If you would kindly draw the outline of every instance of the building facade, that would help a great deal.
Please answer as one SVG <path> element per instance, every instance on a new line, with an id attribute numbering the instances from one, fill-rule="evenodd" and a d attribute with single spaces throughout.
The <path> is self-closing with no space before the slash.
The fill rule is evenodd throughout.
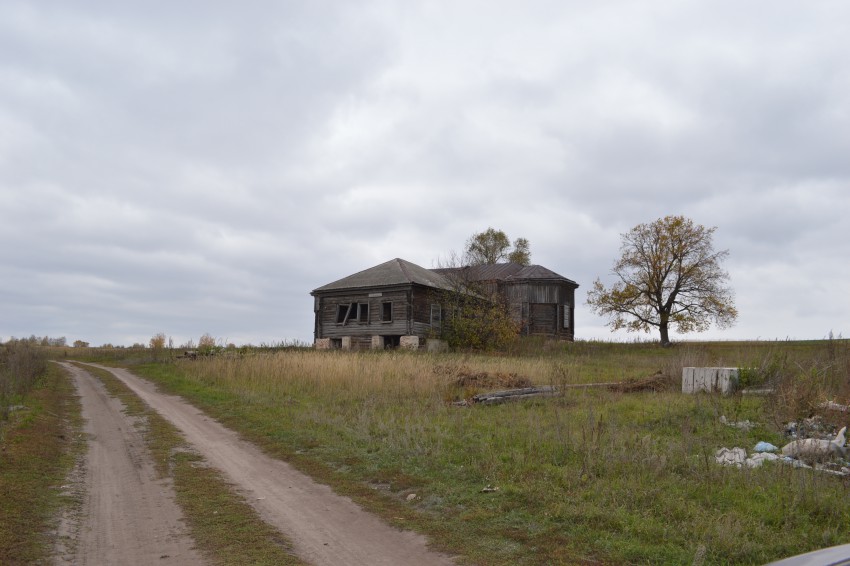
<path id="1" fill-rule="evenodd" d="M 315 320 L 314 329 L 314 343 L 317 348 L 344 349 L 441 347 L 448 294 L 459 292 L 475 296 L 476 300 L 500 300 L 506 302 L 512 319 L 516 322 L 522 335 L 534 335 L 563 340 L 574 340 L 574 312 L 576 283 L 541 266 L 524 266 L 512 263 L 429 270 L 402 259 L 397 258 L 312 290 Z"/>

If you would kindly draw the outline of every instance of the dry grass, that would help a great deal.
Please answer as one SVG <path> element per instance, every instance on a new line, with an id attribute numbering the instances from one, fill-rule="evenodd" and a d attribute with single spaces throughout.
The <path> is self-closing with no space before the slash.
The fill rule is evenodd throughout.
<path id="1" fill-rule="evenodd" d="M 299 351 L 203 359 L 139 368 L 164 386 L 187 397 L 247 437 L 339 488 L 396 523 L 400 518 L 429 534 L 443 548 L 459 552 L 474 562 L 493 564 L 551 564 L 598 560 L 604 563 L 691 563 L 698 548 L 706 563 L 760 563 L 829 543 L 850 542 L 846 486 L 838 479 L 780 466 L 746 471 L 716 467 L 712 455 L 721 446 L 751 446 L 760 440 L 782 443 L 780 428 L 771 421 L 777 398 L 682 396 L 674 386 L 683 366 L 706 365 L 777 368 L 773 360 L 783 360 L 770 379 L 789 387 L 800 378 L 799 368 L 830 366 L 829 374 L 817 373 L 817 399 L 829 397 L 844 403 L 850 345 L 842 343 L 745 343 L 685 344 L 664 350 L 647 344 L 578 343 L 551 346 L 519 356 L 431 355 L 400 352 L 358 353 Z M 552 385 L 615 381 L 624 383 L 622 391 L 569 389 L 558 397 L 489 407 L 457 408 L 447 402 L 480 388 L 498 388 L 513 379 Z M 668 386 L 664 391 L 623 392 L 645 379 Z M 760 423 L 747 432 L 720 424 L 719 417 Z M 405 502 L 408 494 L 417 493 L 414 503 Z M 481 492 L 489 484 L 500 490 Z"/>

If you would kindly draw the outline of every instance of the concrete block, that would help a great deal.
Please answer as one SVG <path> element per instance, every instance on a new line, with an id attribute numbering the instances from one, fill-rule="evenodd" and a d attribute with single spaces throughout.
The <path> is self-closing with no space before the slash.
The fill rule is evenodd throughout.
<path id="1" fill-rule="evenodd" d="M 739 368 L 707 367 L 702 368 L 692 367 L 684 367 L 682 374 L 682 393 L 713 392 L 719 392 L 725 394 L 730 394 L 734 392 L 739 381 Z"/>
<path id="2" fill-rule="evenodd" d="M 383 336 L 379 335 L 373 335 L 371 339 L 371 349 L 385 349 L 385 341 Z"/>
<path id="3" fill-rule="evenodd" d="M 341 338 L 341 349 L 344 350 L 351 350 L 352 348 L 352 337 L 350 336 L 345 336 Z"/>
<path id="4" fill-rule="evenodd" d="M 419 347 L 419 337 L 414 335 L 412 336 L 400 336 L 400 348 L 404 349 L 408 349 L 417 350 Z"/>

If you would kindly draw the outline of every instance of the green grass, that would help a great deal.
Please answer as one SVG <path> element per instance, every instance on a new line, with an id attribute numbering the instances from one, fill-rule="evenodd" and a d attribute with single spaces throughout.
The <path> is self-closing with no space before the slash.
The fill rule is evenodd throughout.
<path id="1" fill-rule="evenodd" d="M 836 343 L 692 343 L 665 350 L 646 344 L 575 343 L 530 356 L 428 355 L 397 353 L 292 352 L 139 366 L 135 370 L 189 400 L 268 451 L 351 496 L 395 525 L 411 527 L 429 535 L 438 548 L 461 554 L 474 563 L 498 564 L 615 563 L 690 564 L 700 548 L 706 563 L 757 564 L 826 545 L 850 542 L 847 482 L 824 474 L 777 465 L 751 470 L 721 468 L 712 461 L 718 447 L 752 447 L 759 439 L 782 445 L 773 398 L 684 396 L 676 392 L 620 394 L 602 390 L 571 390 L 561 396 L 490 407 L 457 408 L 446 401 L 468 394 L 451 383 L 460 370 L 519 373 L 538 383 L 582 383 L 653 375 L 658 369 L 675 377 L 684 365 L 758 366 L 779 356 L 785 369 L 820 366 Z M 821 383 L 833 386 L 835 395 L 847 394 L 848 343 L 840 341 Z M 748 433 L 719 423 L 721 414 L 732 420 L 753 420 L 760 425 Z M 499 491 L 481 492 L 489 484 Z"/>
<path id="2" fill-rule="evenodd" d="M 149 407 L 119 380 L 107 371 L 87 365 L 77 364 L 103 382 L 110 394 L 121 400 L 127 413 L 144 419 L 146 441 L 159 474 L 172 480 L 178 502 L 184 513 L 192 536 L 203 553 L 216 564 L 229 565 L 300 565 L 304 563 L 292 554 L 291 544 L 274 529 L 262 521 L 256 513 L 242 497 L 236 494 L 219 472 L 206 466 L 204 459 L 189 449 L 178 431 Z"/>
<path id="3" fill-rule="evenodd" d="M 54 527 L 54 518 L 62 505 L 70 503 L 60 487 L 84 446 L 80 435 L 81 423 L 79 402 L 74 396 L 74 390 L 64 371 L 56 364 L 49 364 L 44 372 L 29 391 L 15 400 L 25 408 L 13 412 L 7 421 L 0 426 L 0 564 L 31 564 L 47 560 L 53 549 L 52 531 Z"/>

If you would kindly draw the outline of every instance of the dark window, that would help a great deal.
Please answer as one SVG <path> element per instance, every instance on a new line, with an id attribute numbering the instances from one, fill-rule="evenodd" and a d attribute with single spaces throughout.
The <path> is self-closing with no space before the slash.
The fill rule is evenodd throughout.
<path id="1" fill-rule="evenodd" d="M 352 306 L 357 306 L 350 304 L 339 304 L 337 310 L 337 323 L 345 324 L 349 320 L 351 316 Z"/>
<path id="2" fill-rule="evenodd" d="M 431 304 L 431 318 L 430 323 L 433 329 L 440 329 L 442 320 L 441 315 L 441 305 L 437 304 Z"/>
<path id="3" fill-rule="evenodd" d="M 369 303 L 362 303 L 358 305 L 358 315 L 357 320 L 360 322 L 364 322 L 369 323 Z"/>
<path id="4" fill-rule="evenodd" d="M 393 320 L 392 311 L 392 302 L 382 302 L 382 321 L 386 322 L 390 322 Z"/>

